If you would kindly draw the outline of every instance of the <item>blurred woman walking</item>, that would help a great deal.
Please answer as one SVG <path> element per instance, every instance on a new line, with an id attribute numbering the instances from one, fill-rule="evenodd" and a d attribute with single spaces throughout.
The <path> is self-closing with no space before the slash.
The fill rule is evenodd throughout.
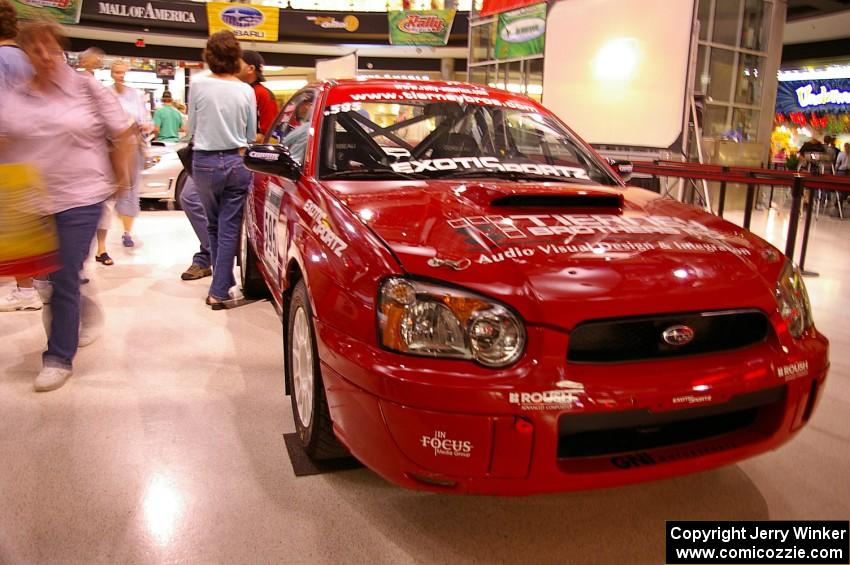
<path id="1" fill-rule="evenodd" d="M 53 216 L 58 237 L 60 268 L 48 276 L 52 286 L 52 317 L 47 349 L 43 355 L 43 367 L 34 382 L 35 391 L 47 391 L 61 387 L 72 374 L 72 364 L 79 342 L 80 316 L 80 272 L 96 230 L 104 201 L 114 193 L 116 184 L 126 186 L 128 170 L 125 164 L 129 153 L 130 124 L 115 96 L 87 74 L 74 72 L 65 62 L 63 48 L 66 42 L 60 26 L 50 20 L 37 20 L 22 25 L 17 41 L 29 58 L 34 70 L 34 78 L 19 87 L 0 93 L 0 158 L 5 162 L 29 163 L 37 168 L 46 187 L 46 194 L 39 206 L 41 212 Z M 114 158 L 110 159 L 110 139 Z"/>
<path id="2" fill-rule="evenodd" d="M 126 85 L 125 80 L 130 65 L 122 60 L 115 60 L 110 67 L 113 84 L 112 88 L 127 116 L 132 120 L 134 131 L 130 139 L 135 148 L 130 169 L 130 178 L 128 186 L 116 195 L 114 207 L 123 225 L 122 243 L 124 247 L 133 247 L 135 243 L 132 237 L 132 230 L 135 218 L 140 214 L 139 185 L 144 162 L 145 136 L 153 130 L 150 113 L 145 105 L 142 93 L 135 89 Z M 97 232 L 97 249 L 96 260 L 105 265 L 112 265 L 113 261 L 106 251 L 106 238 L 109 227 L 112 221 L 111 202 L 108 202 L 101 223 Z"/>

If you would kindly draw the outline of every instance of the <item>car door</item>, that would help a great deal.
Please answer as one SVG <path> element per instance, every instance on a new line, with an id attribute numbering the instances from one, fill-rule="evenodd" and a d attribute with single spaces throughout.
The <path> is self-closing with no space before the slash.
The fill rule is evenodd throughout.
<path id="1" fill-rule="evenodd" d="M 282 277 L 281 268 L 286 256 L 287 243 L 289 239 L 287 213 L 291 208 L 296 188 L 296 182 L 283 176 L 255 174 L 254 189 L 254 216 L 258 222 L 258 231 L 257 250 L 264 268 L 269 275 L 269 283 L 275 296 L 280 296 L 282 291 L 281 283 Z M 285 146 L 296 161 L 303 165 L 306 151 L 312 136 L 311 125 L 317 93 L 312 89 L 306 89 L 297 93 L 288 101 L 270 129 L 265 140 L 266 144 Z"/>

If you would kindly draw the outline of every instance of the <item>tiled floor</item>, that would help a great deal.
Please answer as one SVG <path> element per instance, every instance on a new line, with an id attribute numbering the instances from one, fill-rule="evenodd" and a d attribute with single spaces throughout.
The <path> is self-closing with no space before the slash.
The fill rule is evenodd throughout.
<path id="1" fill-rule="evenodd" d="M 289 402 L 282 392 L 281 326 L 269 303 L 255 303 L 232 311 L 214 312 L 202 304 L 208 281 L 182 282 L 178 278 L 193 252 L 193 235 L 180 212 L 145 212 L 138 223 L 138 246 L 129 252 L 120 247 L 117 231 L 111 233 L 113 267 L 88 266 L 107 316 L 101 340 L 78 354 L 73 378 L 63 389 L 42 395 L 31 392 L 44 340 L 38 313 L 0 313 L 0 563 L 656 563 L 662 563 L 665 519 L 846 519 L 850 514 L 850 329 L 850 223 L 821 218 L 816 226 L 807 267 L 821 273 L 808 281 L 818 326 L 832 341 L 832 370 L 821 406 L 808 427 L 794 441 L 777 451 L 731 467 L 673 480 L 602 491 L 513 499 L 444 496 L 416 493 L 391 486 L 366 469 L 295 479 L 285 452 L 282 434 L 293 430 Z M 767 219 L 760 213 L 753 228 L 763 231 Z M 3 280 L 0 295 L 12 287 Z"/>

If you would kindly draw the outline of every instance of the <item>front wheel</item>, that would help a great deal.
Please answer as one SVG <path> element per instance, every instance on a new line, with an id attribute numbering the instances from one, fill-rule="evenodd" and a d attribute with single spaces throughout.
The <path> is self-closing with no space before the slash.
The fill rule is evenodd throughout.
<path id="1" fill-rule="evenodd" d="M 334 434 L 320 371 L 317 349 L 313 328 L 313 318 L 304 280 L 298 282 L 291 295 L 286 336 L 286 360 L 290 382 L 291 403 L 296 430 L 303 448 L 309 457 L 317 460 L 332 459 L 347 456 L 348 452 L 339 442 Z"/>
<path id="2" fill-rule="evenodd" d="M 179 174 L 175 183 L 174 198 L 174 210 L 182 210 L 182 206 L 181 197 L 188 175 L 184 169 Z"/>

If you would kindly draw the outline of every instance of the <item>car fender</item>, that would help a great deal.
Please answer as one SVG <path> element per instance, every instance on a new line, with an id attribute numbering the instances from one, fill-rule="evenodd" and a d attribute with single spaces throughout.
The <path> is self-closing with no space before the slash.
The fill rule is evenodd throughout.
<path id="1" fill-rule="evenodd" d="M 375 298 L 380 280 L 392 274 L 403 274 L 401 267 L 384 243 L 365 226 L 362 220 L 351 212 L 346 206 L 322 189 L 318 183 L 304 183 L 293 196 L 292 205 L 286 212 L 289 225 L 285 269 L 281 269 L 282 302 L 297 282 L 298 272 L 304 278 L 315 317 L 322 322 L 345 332 L 357 339 L 375 344 Z"/>

